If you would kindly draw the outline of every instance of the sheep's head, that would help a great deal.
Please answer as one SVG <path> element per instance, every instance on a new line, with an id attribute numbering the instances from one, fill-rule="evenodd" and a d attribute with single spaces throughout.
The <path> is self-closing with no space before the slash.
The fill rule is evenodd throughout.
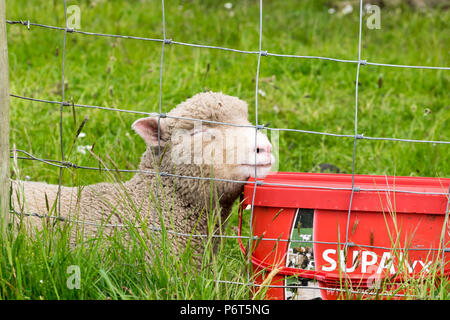
<path id="1" fill-rule="evenodd" d="M 139 118 L 131 127 L 143 138 L 147 145 L 147 150 L 141 161 L 141 169 L 155 169 L 155 158 L 159 161 L 161 170 L 182 175 L 220 178 L 244 181 L 251 177 L 264 178 L 269 172 L 274 160 L 271 150 L 272 146 L 266 135 L 255 129 L 248 120 L 247 104 L 240 99 L 220 93 L 207 92 L 198 94 L 180 104 L 168 113 L 168 117 L 161 118 L 155 117 Z M 243 184 L 227 184 L 227 188 L 220 193 L 228 192 L 239 194 L 242 190 Z M 232 125 L 217 124 L 213 122 L 229 123 Z M 161 151 L 161 157 L 153 157 Z M 195 121 L 186 119 L 199 119 L 205 121 Z M 193 179 L 187 183 L 192 184 Z"/>

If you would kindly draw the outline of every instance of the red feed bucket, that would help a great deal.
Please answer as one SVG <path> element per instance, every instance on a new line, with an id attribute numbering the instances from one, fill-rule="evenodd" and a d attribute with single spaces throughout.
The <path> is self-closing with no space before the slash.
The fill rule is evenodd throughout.
<path id="1" fill-rule="evenodd" d="M 349 209 L 352 186 L 352 174 L 273 173 L 269 175 L 256 188 L 253 178 L 245 185 L 243 207 L 251 205 L 255 188 L 252 228 L 253 236 L 252 264 L 256 284 L 271 284 L 265 298 L 272 299 L 285 299 L 292 296 L 292 283 L 298 283 L 299 279 L 314 279 L 319 283 L 322 299 L 352 298 L 348 294 L 359 292 L 366 297 L 377 288 L 398 289 L 400 284 L 407 279 L 431 276 L 432 272 L 438 276 L 450 277 L 449 258 L 450 230 L 446 217 L 450 179 L 361 175 L 354 175 L 354 189 L 350 215 Z M 274 268 L 273 278 L 265 279 Z M 396 294 L 404 292 L 401 288 Z M 241 241 L 241 250 L 245 249 Z"/>

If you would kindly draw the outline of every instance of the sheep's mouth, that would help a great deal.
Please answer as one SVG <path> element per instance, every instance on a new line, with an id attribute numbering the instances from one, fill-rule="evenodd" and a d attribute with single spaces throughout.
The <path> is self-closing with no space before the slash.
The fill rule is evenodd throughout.
<path id="1" fill-rule="evenodd" d="M 246 164 L 242 165 L 243 171 L 244 174 L 248 177 L 252 177 L 265 178 L 266 175 L 270 172 L 272 165 L 272 163 L 262 163 L 258 164 Z"/>
<path id="2" fill-rule="evenodd" d="M 268 163 L 266 164 L 241 164 L 244 166 L 252 168 L 256 167 L 259 168 L 270 168 L 272 165 L 272 163 Z"/>

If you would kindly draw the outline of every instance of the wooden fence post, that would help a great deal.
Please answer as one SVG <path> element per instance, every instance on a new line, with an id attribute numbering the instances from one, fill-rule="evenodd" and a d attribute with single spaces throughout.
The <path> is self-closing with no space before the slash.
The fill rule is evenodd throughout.
<path id="1" fill-rule="evenodd" d="M 6 23 L 5 0 L 0 0 L 0 220 L 1 234 L 6 235 L 6 228 L 9 221 L 9 198 L 10 187 L 9 176 L 10 176 L 9 169 L 10 156 L 9 145 L 9 77 L 8 56 L 6 32 Z"/>

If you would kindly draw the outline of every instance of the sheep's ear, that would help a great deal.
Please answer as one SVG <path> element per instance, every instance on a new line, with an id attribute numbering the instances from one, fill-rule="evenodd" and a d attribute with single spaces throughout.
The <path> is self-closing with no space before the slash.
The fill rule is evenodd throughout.
<path id="1" fill-rule="evenodd" d="M 146 143 L 150 146 L 158 146 L 158 117 L 148 117 L 146 118 L 141 118 L 135 121 L 132 125 L 132 129 L 142 137 Z M 164 142 L 162 138 L 165 126 L 164 123 L 166 119 L 160 119 L 160 142 L 161 146 Z"/>

